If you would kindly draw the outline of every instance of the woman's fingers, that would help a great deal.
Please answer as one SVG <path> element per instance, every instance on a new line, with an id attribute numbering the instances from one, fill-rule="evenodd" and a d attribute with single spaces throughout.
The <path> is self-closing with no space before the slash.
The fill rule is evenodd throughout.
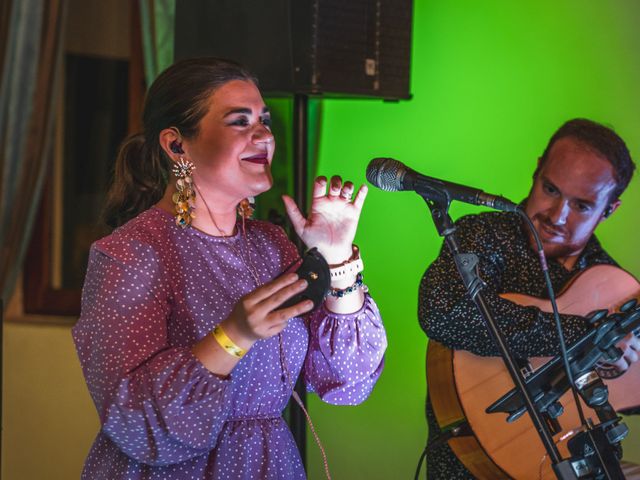
<path id="1" fill-rule="evenodd" d="M 298 207 L 295 202 L 290 196 L 286 195 L 282 195 L 282 199 L 284 203 L 286 212 L 290 219 L 295 231 L 298 236 L 302 236 L 301 235 L 304 229 L 306 223 L 306 219 Z"/>
<path id="2" fill-rule="evenodd" d="M 364 204 L 364 202 L 368 192 L 368 188 L 367 186 L 363 184 L 359 189 L 353 202 L 353 204 L 359 209 L 357 210 L 361 210 Z"/>
<path id="3" fill-rule="evenodd" d="M 341 191 L 340 192 L 340 197 L 348 201 L 350 201 L 354 190 L 354 184 L 350 181 L 346 181 L 342 187 Z"/>
<path id="4" fill-rule="evenodd" d="M 329 190 L 329 194 L 327 194 L 331 197 L 336 197 L 340 194 L 342 186 L 342 180 L 340 176 L 332 176 L 331 178 Z"/>
<path id="5" fill-rule="evenodd" d="M 302 315 L 312 310 L 314 306 L 312 300 L 304 300 L 289 307 L 272 311 L 267 317 L 270 324 L 269 330 L 274 334 L 278 333 L 287 324 L 288 320 L 294 317 Z M 275 332 L 272 330 L 278 330 Z"/>
<path id="6" fill-rule="evenodd" d="M 298 275 L 294 273 L 288 273 L 277 278 L 261 286 L 248 295 L 245 300 L 248 306 L 254 306 L 271 297 L 278 292 L 294 284 L 298 279 Z"/>
<path id="7" fill-rule="evenodd" d="M 258 288 L 238 302 L 230 318 L 244 334 L 247 339 L 254 341 L 259 338 L 266 338 L 274 334 L 270 331 L 276 325 L 286 321 L 290 318 L 308 311 L 313 307 L 313 303 L 309 304 L 304 301 L 283 309 L 277 309 L 280 305 L 295 295 L 305 290 L 308 281 L 298 278 L 296 273 L 288 273 Z"/>
<path id="8" fill-rule="evenodd" d="M 307 281 L 303 279 L 295 282 L 275 292 L 255 306 L 254 313 L 264 319 L 256 329 L 257 334 L 262 337 L 270 337 L 280 332 L 286 325 L 289 319 L 303 314 L 309 311 L 313 308 L 313 302 L 309 300 L 303 300 L 293 305 L 283 308 L 279 308 L 282 304 L 294 296 L 304 291 L 307 286 Z"/>
<path id="9" fill-rule="evenodd" d="M 308 284 L 306 280 L 301 279 L 291 284 L 286 286 L 281 289 L 274 292 L 269 296 L 263 299 L 257 306 L 258 308 L 262 309 L 267 313 L 277 309 L 277 308 L 296 294 L 304 291 Z"/>
<path id="10" fill-rule="evenodd" d="M 317 199 L 326 196 L 330 198 L 335 198 L 339 197 L 347 201 L 351 201 L 355 188 L 353 182 L 349 181 L 343 182 L 341 177 L 337 175 L 331 177 L 327 190 L 327 179 L 324 177 L 317 177 L 313 186 L 313 199 Z M 368 191 L 367 185 L 362 185 L 358 190 L 353 203 L 361 210 Z M 285 207 L 288 203 L 285 199 Z M 288 206 L 286 211 L 289 211 Z"/>
<path id="11" fill-rule="evenodd" d="M 325 195 L 326 193 L 327 180 L 325 176 L 320 176 L 315 179 L 313 186 L 312 198 L 319 198 Z"/>

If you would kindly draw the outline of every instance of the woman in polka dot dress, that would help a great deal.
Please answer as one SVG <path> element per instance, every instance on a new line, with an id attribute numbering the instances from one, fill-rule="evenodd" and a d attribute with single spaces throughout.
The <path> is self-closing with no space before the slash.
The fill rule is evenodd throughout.
<path id="1" fill-rule="evenodd" d="M 281 228 L 262 221 L 238 220 L 236 209 L 247 198 L 268 190 L 272 184 L 270 169 L 275 144 L 270 129 L 270 116 L 252 76 L 237 64 L 217 59 L 197 59 L 178 62 L 159 76 L 148 92 L 143 116 L 144 133 L 127 138 L 116 161 L 116 173 L 106 209 L 107 220 L 118 229 L 92 246 L 83 292 L 81 316 L 72 333 L 89 389 L 103 425 L 86 460 L 82 479 L 304 479 L 305 474 L 296 446 L 281 414 L 292 393 L 292 386 L 301 370 L 309 389 L 331 404 L 354 405 L 366 400 L 382 370 L 386 336 L 377 307 L 361 283 L 359 253 L 351 248 L 367 189 L 363 185 L 351 200 L 355 186 L 336 177 L 314 181 L 311 212 L 306 219 L 289 196 L 282 197 L 295 230 L 309 248 L 316 247 L 331 266 L 343 266 L 322 306 L 314 310 L 309 300 L 284 308 L 281 303 L 305 288 L 305 281 L 285 271 L 299 256 Z"/>

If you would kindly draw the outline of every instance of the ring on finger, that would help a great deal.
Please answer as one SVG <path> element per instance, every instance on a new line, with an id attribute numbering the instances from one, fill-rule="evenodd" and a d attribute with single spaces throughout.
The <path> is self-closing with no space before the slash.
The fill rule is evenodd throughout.
<path id="1" fill-rule="evenodd" d="M 352 196 L 352 191 L 349 190 L 349 191 L 342 189 L 340 192 L 340 197 L 346 200 L 350 200 Z"/>

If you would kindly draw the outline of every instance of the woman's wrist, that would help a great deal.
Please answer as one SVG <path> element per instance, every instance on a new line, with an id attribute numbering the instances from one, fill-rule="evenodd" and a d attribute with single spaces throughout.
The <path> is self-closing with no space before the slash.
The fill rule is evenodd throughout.
<path id="1" fill-rule="evenodd" d="M 358 274 L 354 281 L 349 285 L 338 288 L 332 285 L 325 299 L 325 307 L 328 311 L 339 314 L 351 314 L 361 309 L 365 301 L 365 295 L 367 289 L 362 280 L 362 275 Z"/>
<path id="2" fill-rule="evenodd" d="M 351 294 L 361 289 L 364 293 L 368 290 L 364 283 L 362 274 L 358 273 L 353 281 L 345 285 L 342 281 L 340 285 L 336 285 L 332 284 L 328 292 L 328 297 L 332 297 L 338 299 L 346 297 Z"/>
<path id="3" fill-rule="evenodd" d="M 355 283 L 357 278 L 357 274 L 350 274 L 343 277 L 334 279 L 333 277 L 330 282 L 330 288 L 337 289 L 343 289 Z"/>
<path id="4" fill-rule="evenodd" d="M 224 333 L 230 341 L 242 350 L 246 352 L 251 349 L 256 340 L 250 339 L 243 335 L 237 327 L 236 323 L 227 319 L 216 326 L 222 329 Z"/>
<path id="5" fill-rule="evenodd" d="M 220 347 L 228 354 L 236 358 L 241 359 L 248 351 L 237 345 L 234 341 L 230 339 L 224 330 L 221 325 L 216 325 L 212 330 L 211 334 L 214 338 Z"/>
<path id="6" fill-rule="evenodd" d="M 364 266 L 358 246 L 353 243 L 351 256 L 345 261 L 338 265 L 330 265 L 330 288 L 327 295 L 327 299 L 333 302 L 355 296 L 351 295 L 359 291 L 366 292 L 367 288 L 363 281 L 362 273 Z M 356 297 L 363 297 L 359 293 Z"/>
<path id="7" fill-rule="evenodd" d="M 336 247 L 328 249 L 322 249 L 318 248 L 318 250 L 322 255 L 330 266 L 338 265 L 342 264 L 346 262 L 351 258 L 352 252 L 352 248 L 351 244 L 346 246 Z"/>
<path id="8" fill-rule="evenodd" d="M 339 264 L 329 264 L 330 274 L 331 286 L 341 288 L 351 284 L 356 280 L 356 276 L 365 268 L 357 245 L 353 244 L 350 257 Z"/>

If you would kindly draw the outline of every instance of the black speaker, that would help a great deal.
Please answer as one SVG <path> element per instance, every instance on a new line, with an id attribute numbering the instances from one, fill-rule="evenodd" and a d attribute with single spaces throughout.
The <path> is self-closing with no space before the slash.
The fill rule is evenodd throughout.
<path id="1" fill-rule="evenodd" d="M 177 0 L 175 26 L 175 60 L 200 56 L 215 56 L 236 60 L 257 74 L 262 92 L 270 95 L 293 94 L 325 95 L 333 97 L 358 96 L 389 99 L 410 99 L 410 56 L 413 0 Z"/>

